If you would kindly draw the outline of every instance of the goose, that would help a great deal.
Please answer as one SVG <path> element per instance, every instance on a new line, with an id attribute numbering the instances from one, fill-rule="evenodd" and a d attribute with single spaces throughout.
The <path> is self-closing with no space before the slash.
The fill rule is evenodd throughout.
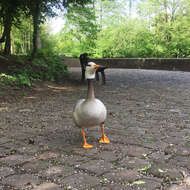
<path id="1" fill-rule="evenodd" d="M 87 143 L 85 135 L 85 130 L 83 129 L 96 126 L 100 126 L 101 128 L 102 135 L 99 141 L 101 143 L 110 143 L 110 141 L 104 132 L 104 123 L 106 119 L 107 113 L 106 107 L 104 105 L 99 99 L 95 98 L 94 91 L 94 86 L 93 81 L 95 78 L 95 73 L 98 68 L 100 68 L 100 65 L 98 65 L 93 62 L 88 62 L 86 66 L 85 74 L 85 78 L 86 78 L 88 82 L 88 86 L 87 95 L 86 99 L 82 99 L 78 100 L 74 108 L 73 115 L 74 122 L 78 128 L 79 127 L 81 129 L 81 133 L 84 141 L 83 148 L 91 148 L 94 146 Z"/>

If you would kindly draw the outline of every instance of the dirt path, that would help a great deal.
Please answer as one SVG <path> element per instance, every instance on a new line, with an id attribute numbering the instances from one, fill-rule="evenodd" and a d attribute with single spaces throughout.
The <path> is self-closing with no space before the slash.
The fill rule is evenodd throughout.
<path id="1" fill-rule="evenodd" d="M 14 103 L 1 104 L 0 111 L 0 189 L 7 190 L 15 189 L 16 190 L 26 189 L 43 190 L 73 189 L 84 190 L 139 190 L 154 190 L 158 189 L 179 190 L 186 190 L 190 189 L 190 87 L 190 73 L 178 72 L 113 69 L 106 69 L 107 79 L 107 84 L 104 86 L 96 82 L 95 96 L 102 100 L 105 104 L 108 110 L 108 115 L 105 132 L 112 142 L 107 145 L 102 145 L 97 142 L 101 134 L 100 129 L 95 127 L 87 131 L 88 142 L 94 145 L 94 149 L 84 150 L 81 147 L 82 137 L 81 139 L 80 130 L 75 127 L 72 120 L 72 112 L 75 101 L 86 96 L 86 84 L 80 84 L 80 72 L 78 68 L 71 68 L 72 75 L 70 80 L 58 85 L 51 83 L 36 86 L 33 90 L 28 92 L 22 99 Z"/>

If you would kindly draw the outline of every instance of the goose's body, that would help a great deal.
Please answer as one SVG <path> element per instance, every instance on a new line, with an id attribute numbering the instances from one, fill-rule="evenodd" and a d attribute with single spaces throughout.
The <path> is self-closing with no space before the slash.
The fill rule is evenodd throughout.
<path id="1" fill-rule="evenodd" d="M 106 107 L 104 105 L 99 99 L 87 100 L 89 99 L 82 99 L 78 101 L 74 110 L 73 117 L 74 115 L 74 120 L 76 125 L 81 128 L 87 128 L 99 125 L 105 121 L 107 113 Z"/>
<path id="2" fill-rule="evenodd" d="M 99 125 L 101 127 L 102 131 L 102 136 L 100 140 L 101 143 L 110 143 L 109 139 L 105 136 L 104 131 L 104 121 L 106 120 L 107 112 L 106 108 L 102 102 L 98 99 L 95 98 L 94 93 L 93 79 L 95 78 L 95 72 L 98 67 L 99 69 L 99 66 L 94 63 L 91 62 L 87 64 L 85 75 L 87 80 L 88 80 L 88 85 L 87 98 L 85 99 L 80 99 L 76 104 L 73 114 L 74 121 L 77 127 L 78 126 L 82 131 L 82 135 L 84 140 L 84 144 L 83 147 L 86 148 L 90 148 L 94 146 L 87 144 L 85 136 L 84 128 L 94 127 Z"/>

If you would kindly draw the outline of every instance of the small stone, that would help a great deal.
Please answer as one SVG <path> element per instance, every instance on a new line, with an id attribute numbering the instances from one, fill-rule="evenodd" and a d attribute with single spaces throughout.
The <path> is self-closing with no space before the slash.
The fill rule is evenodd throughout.
<path id="1" fill-rule="evenodd" d="M 34 139 L 30 138 L 28 140 L 28 144 L 34 144 L 35 143 Z"/>
<path id="2" fill-rule="evenodd" d="M 150 154 L 151 153 L 150 149 L 145 148 L 143 147 L 131 145 L 127 146 L 126 146 L 122 148 L 122 150 L 123 154 L 124 154 L 129 157 L 133 157 L 144 158 L 145 153 L 146 154 Z"/>
<path id="3" fill-rule="evenodd" d="M 71 176 L 69 176 L 63 179 L 62 183 L 68 187 L 69 186 L 72 188 L 70 189 L 74 189 L 77 188 L 75 189 L 80 190 L 93 189 L 90 187 L 92 187 L 99 184 L 99 179 L 97 177 L 88 175 L 89 174 L 77 173 L 79 174 L 75 174 Z"/>
<path id="4" fill-rule="evenodd" d="M 143 159 L 141 159 L 134 157 L 127 157 L 123 159 L 124 160 L 119 161 L 119 164 L 123 167 L 130 169 L 134 169 L 138 170 L 146 167 L 150 165 L 150 164 L 147 160 Z"/>
<path id="5" fill-rule="evenodd" d="M 189 186 L 190 186 L 190 176 L 188 176 L 184 178 L 184 183 Z"/>
<path id="6" fill-rule="evenodd" d="M 180 113 L 182 112 L 178 109 L 170 109 L 169 111 L 172 113 Z"/>
<path id="7" fill-rule="evenodd" d="M 22 164 L 28 161 L 31 161 L 33 158 L 29 156 L 17 155 L 11 155 L 0 159 L 0 162 L 2 162 L 10 166 L 13 166 L 18 164 Z"/>
<path id="8" fill-rule="evenodd" d="M 25 163 L 22 167 L 23 170 L 29 171 L 32 172 L 30 171 L 35 172 L 33 171 L 37 172 L 41 171 L 50 167 L 51 167 L 51 163 L 47 162 L 45 162 L 42 160 L 33 160 L 33 161 Z"/>
<path id="9" fill-rule="evenodd" d="M 86 170 L 97 175 L 101 175 L 105 173 L 105 172 L 109 172 L 113 167 L 114 166 L 110 163 L 106 162 L 103 160 L 93 160 L 89 162 L 83 164 L 78 167 L 80 169 Z"/>
<path id="10" fill-rule="evenodd" d="M 98 185 L 100 186 L 96 186 L 95 188 L 92 189 L 95 190 L 132 190 L 132 187 L 120 184 L 109 184 L 105 186 Z"/>
<path id="11" fill-rule="evenodd" d="M 48 168 L 47 168 L 43 170 L 40 170 L 39 172 L 39 176 L 45 177 L 49 179 L 57 179 L 61 177 L 62 178 L 72 175 L 76 172 L 72 167 L 60 166 L 53 166 Z"/>
<path id="12" fill-rule="evenodd" d="M 119 154 L 117 154 L 113 152 L 107 151 L 103 151 L 105 152 L 101 152 L 99 155 L 99 157 L 103 160 L 110 161 L 114 161 L 118 159 L 119 158 Z"/>
<path id="13" fill-rule="evenodd" d="M 1 167 L 0 170 L 0 178 L 8 176 L 15 173 L 13 169 L 9 167 Z"/>
<path id="14" fill-rule="evenodd" d="M 153 190 L 160 189 L 161 187 L 162 180 L 160 180 L 156 178 L 150 178 L 152 177 L 148 178 L 143 179 L 143 178 L 136 181 L 132 183 L 132 185 L 133 189 L 138 190 L 136 189 L 142 190 L 146 189 L 147 190 Z"/>
<path id="15" fill-rule="evenodd" d="M 3 179 L 1 183 L 5 185 L 8 185 L 13 186 L 17 188 L 22 188 L 27 185 L 32 184 L 30 185 L 37 186 L 35 185 L 39 184 L 40 180 L 38 180 L 38 178 L 34 176 L 27 174 L 24 174 L 20 175 L 13 175 L 8 177 L 4 179 Z"/>
<path id="16" fill-rule="evenodd" d="M 18 111 L 22 113 L 23 112 L 31 112 L 33 110 L 29 109 L 21 109 Z"/>
<path id="17" fill-rule="evenodd" d="M 108 177 L 108 180 L 113 181 L 117 183 L 117 182 L 122 183 L 131 183 L 136 180 L 140 178 L 140 176 L 138 172 L 134 170 L 124 169 L 118 169 L 116 170 L 109 172 L 111 173 L 107 173 L 104 175 L 107 179 Z"/>
<path id="18" fill-rule="evenodd" d="M 61 189 L 57 184 L 51 183 L 44 183 L 40 185 L 35 188 L 31 189 L 34 190 L 61 190 Z"/>
<path id="19" fill-rule="evenodd" d="M 179 178 L 179 179 L 184 177 L 182 175 L 181 173 L 178 169 L 174 168 L 169 168 L 169 170 L 168 168 L 166 172 L 162 172 L 164 173 L 164 176 L 166 176 L 172 180 L 175 180 Z"/>
<path id="20" fill-rule="evenodd" d="M 167 190 L 189 190 L 189 187 L 182 185 L 174 185 L 170 186 Z"/>
<path id="21" fill-rule="evenodd" d="M 37 159 L 42 160 L 50 159 L 58 157 L 58 154 L 53 152 L 47 152 L 40 154 L 37 158 Z"/>
<path id="22" fill-rule="evenodd" d="M 0 140 L 0 145 L 6 144 L 12 141 L 12 140 L 6 137 L 1 137 Z"/>

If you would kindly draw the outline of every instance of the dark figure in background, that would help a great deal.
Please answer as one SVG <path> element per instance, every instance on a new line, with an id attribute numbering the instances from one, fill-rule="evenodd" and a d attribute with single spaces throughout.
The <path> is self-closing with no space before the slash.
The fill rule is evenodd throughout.
<path id="1" fill-rule="evenodd" d="M 84 53 L 80 55 L 80 60 L 81 68 L 82 76 L 81 80 L 84 81 L 85 79 L 85 69 L 88 62 L 88 54 L 86 53 Z"/>
<path id="2" fill-rule="evenodd" d="M 96 80 L 99 81 L 99 71 L 101 74 L 102 80 L 102 84 L 105 84 L 106 83 L 105 72 L 104 71 L 107 67 L 102 66 L 100 67 L 96 70 Z"/>
<path id="3" fill-rule="evenodd" d="M 80 60 L 82 75 L 81 80 L 84 81 L 85 79 L 85 69 L 88 62 L 88 54 L 86 53 L 84 53 L 80 55 Z M 102 66 L 100 67 L 96 70 L 96 80 L 99 81 L 99 71 L 101 74 L 102 80 L 102 84 L 105 84 L 106 82 L 105 73 L 104 71 L 107 67 Z"/>

